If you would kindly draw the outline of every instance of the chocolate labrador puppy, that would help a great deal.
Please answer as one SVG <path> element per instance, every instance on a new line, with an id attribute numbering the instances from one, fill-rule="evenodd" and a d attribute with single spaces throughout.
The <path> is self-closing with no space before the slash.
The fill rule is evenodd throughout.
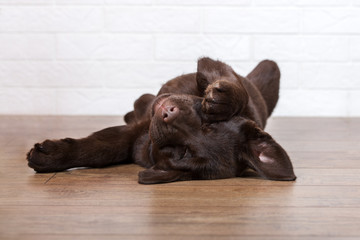
<path id="1" fill-rule="evenodd" d="M 246 169 L 252 169 L 265 179 L 278 180 L 295 180 L 292 164 L 285 150 L 267 133 L 263 129 L 278 100 L 280 72 L 276 63 L 267 60 L 263 61 L 245 78 L 235 73 L 231 67 L 222 62 L 202 57 L 198 62 L 198 72 L 177 77 L 167 82 L 160 90 L 157 96 L 146 94 L 140 97 L 134 104 L 134 110 L 125 115 L 126 125 L 108 128 L 94 133 L 86 138 L 78 139 L 67 138 L 59 140 L 47 140 L 34 146 L 27 155 L 28 165 L 38 172 L 55 172 L 77 167 L 102 167 L 123 163 L 135 163 L 148 169 L 139 172 L 139 183 L 148 184 L 161 183 L 184 180 L 229 178 L 241 176 Z"/>

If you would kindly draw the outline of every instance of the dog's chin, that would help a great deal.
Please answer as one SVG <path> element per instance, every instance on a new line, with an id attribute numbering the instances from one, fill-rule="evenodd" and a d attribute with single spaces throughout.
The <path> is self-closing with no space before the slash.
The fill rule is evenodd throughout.
<path id="1" fill-rule="evenodd" d="M 178 130 L 170 125 L 169 125 L 158 120 L 153 118 L 153 119 L 150 126 L 150 131 L 149 131 L 151 142 L 159 147 L 160 147 L 179 144 L 180 139 L 178 135 Z"/>
<path id="2" fill-rule="evenodd" d="M 173 138 L 154 138 L 156 139 L 151 139 L 152 144 L 158 147 L 159 148 L 161 148 L 171 146 L 182 145 L 182 143 L 177 140 L 179 139 Z"/>

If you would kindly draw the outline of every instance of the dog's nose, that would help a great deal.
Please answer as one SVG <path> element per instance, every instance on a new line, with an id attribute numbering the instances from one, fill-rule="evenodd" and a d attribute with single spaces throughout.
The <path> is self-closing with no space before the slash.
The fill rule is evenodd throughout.
<path id="1" fill-rule="evenodd" d="M 169 123 L 171 122 L 178 116 L 179 112 L 179 108 L 175 106 L 164 106 L 162 109 L 162 116 L 163 120 L 165 123 Z"/>

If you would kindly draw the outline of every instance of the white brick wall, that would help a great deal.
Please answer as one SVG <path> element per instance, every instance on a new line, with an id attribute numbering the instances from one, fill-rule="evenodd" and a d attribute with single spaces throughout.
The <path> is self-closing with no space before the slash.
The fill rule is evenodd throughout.
<path id="1" fill-rule="evenodd" d="M 360 116 L 360 0 L 143 0 L 0 0 L 0 114 L 123 114 L 131 110 L 133 101 L 141 94 L 147 92 L 155 93 L 166 80 L 181 74 L 195 71 L 197 58 L 201 56 L 208 56 L 226 61 L 238 72 L 245 75 L 261 60 L 267 58 L 277 60 L 282 71 L 281 100 L 273 115 L 282 116 Z"/>

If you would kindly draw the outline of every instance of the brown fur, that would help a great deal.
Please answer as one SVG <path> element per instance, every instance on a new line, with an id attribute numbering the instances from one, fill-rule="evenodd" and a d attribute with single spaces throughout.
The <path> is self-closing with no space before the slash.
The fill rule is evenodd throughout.
<path id="1" fill-rule="evenodd" d="M 108 128 L 81 139 L 47 140 L 40 144 L 38 143 L 27 153 L 28 165 L 38 172 L 54 172 L 76 167 L 103 167 L 108 165 L 133 162 L 148 169 L 139 173 L 139 182 L 146 184 L 169 182 L 180 180 L 228 178 L 241 176 L 248 167 L 264 178 L 275 180 L 294 180 L 295 177 L 290 159 L 284 149 L 267 133 L 263 129 L 278 100 L 280 71 L 275 63 L 267 60 L 262 62 L 245 78 L 235 73 L 231 67 L 219 61 L 215 61 L 209 58 L 201 58 L 198 62 L 198 72 L 177 77 L 167 82 L 160 90 L 157 96 L 146 94 L 142 96 L 135 102 L 133 111 L 125 115 L 126 125 Z"/>

